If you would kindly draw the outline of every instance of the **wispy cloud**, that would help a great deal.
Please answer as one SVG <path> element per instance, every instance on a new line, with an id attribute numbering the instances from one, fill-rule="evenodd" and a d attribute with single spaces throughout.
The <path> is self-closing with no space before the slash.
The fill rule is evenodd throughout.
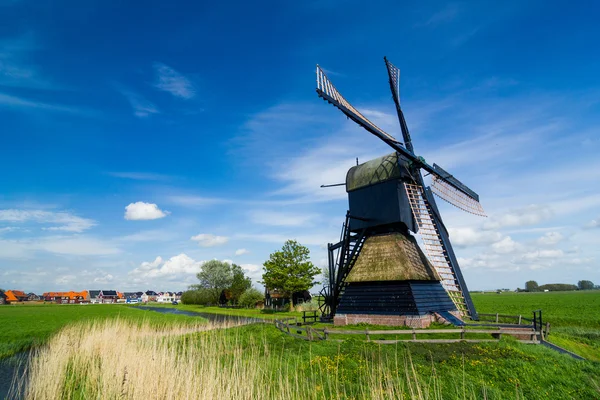
<path id="1" fill-rule="evenodd" d="M 120 178 L 126 179 L 148 181 L 166 181 L 171 179 L 172 177 L 168 175 L 162 174 L 153 173 L 137 172 L 108 172 L 108 176 L 109 175 Z"/>
<path id="2" fill-rule="evenodd" d="M 160 111 L 153 103 L 149 101 L 141 95 L 131 91 L 122 89 L 120 92 L 127 99 L 134 111 L 134 116 L 141 118 L 145 118 L 153 114 L 158 114 Z"/>
<path id="3" fill-rule="evenodd" d="M 432 15 L 426 20 L 422 23 L 415 24 L 417 26 L 431 27 L 435 26 L 452 21 L 459 15 L 460 7 L 455 3 L 450 3 L 440 10 L 436 12 Z"/>
<path id="4" fill-rule="evenodd" d="M 189 239 L 196 242 L 197 242 L 199 246 L 204 247 L 211 247 L 220 246 L 226 244 L 229 240 L 229 238 L 224 236 L 219 236 L 211 234 L 206 234 L 202 233 L 204 234 L 199 234 L 194 236 Z"/>
<path id="5" fill-rule="evenodd" d="M 155 63 L 154 67 L 156 78 L 154 85 L 158 89 L 169 93 L 176 97 L 186 99 L 190 99 L 194 97 L 196 93 L 194 86 L 190 80 L 174 69 L 162 63 Z"/>
<path id="6" fill-rule="evenodd" d="M 0 93 L 0 106 L 8 107 L 16 109 L 31 109 L 78 114 L 90 114 L 93 112 L 78 107 L 74 107 L 57 104 L 53 104 L 24 98 L 3 93 Z"/>
<path id="7" fill-rule="evenodd" d="M 43 210 L 30 210 L 8 209 L 4 209 L 0 211 L 0 221 L 5 221 L 13 223 L 28 223 L 33 222 L 38 224 L 51 225 L 43 227 L 42 229 L 54 231 L 77 232 L 82 232 L 96 225 L 96 221 L 80 217 L 67 212 L 55 212 Z"/>
<path id="8" fill-rule="evenodd" d="M 308 213 L 301 213 L 295 212 L 295 213 L 267 210 L 254 210 L 249 213 L 250 220 L 256 224 L 272 226 L 295 226 L 293 227 L 312 225 L 318 217 L 318 214 Z"/>

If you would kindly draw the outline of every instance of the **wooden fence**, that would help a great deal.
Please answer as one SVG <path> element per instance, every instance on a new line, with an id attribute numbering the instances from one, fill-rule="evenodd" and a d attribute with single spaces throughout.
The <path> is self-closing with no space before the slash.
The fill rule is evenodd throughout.
<path id="1" fill-rule="evenodd" d="M 286 318 L 288 319 L 275 320 L 275 326 L 281 331 L 291 336 L 301 339 L 310 341 L 317 340 L 333 340 L 342 341 L 342 339 L 330 339 L 330 335 L 364 335 L 366 340 L 376 343 L 387 344 L 402 342 L 439 343 L 454 343 L 462 341 L 469 342 L 482 342 L 499 341 L 503 335 L 515 336 L 521 343 L 540 344 L 540 333 L 528 328 L 468 329 L 464 327 L 457 329 L 415 329 L 393 330 L 341 330 L 324 328 L 320 329 L 314 328 L 308 325 L 304 326 L 294 318 Z M 407 335 L 408 339 L 372 339 L 371 336 L 380 336 L 382 335 Z M 419 339 L 418 336 L 429 334 L 444 334 L 452 337 L 439 339 Z M 466 337 L 474 334 L 487 334 L 492 336 L 492 339 L 468 338 Z"/>
<path id="2" fill-rule="evenodd" d="M 478 313 L 479 317 L 485 317 L 482 319 L 486 319 L 486 317 L 493 317 L 490 319 L 495 319 L 495 323 L 499 323 L 501 319 L 504 320 L 513 320 L 518 325 L 525 324 L 526 325 L 530 325 L 533 323 L 533 319 L 524 317 L 521 315 L 509 315 L 496 313 L 494 314 Z"/>

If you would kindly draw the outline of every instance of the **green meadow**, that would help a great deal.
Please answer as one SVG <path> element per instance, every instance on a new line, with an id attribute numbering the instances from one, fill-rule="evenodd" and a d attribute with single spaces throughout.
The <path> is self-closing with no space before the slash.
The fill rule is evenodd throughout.
<path id="1" fill-rule="evenodd" d="M 352 337 L 343 341 L 307 342 L 284 335 L 271 324 L 256 324 L 240 327 L 208 327 L 206 331 L 195 333 L 202 318 L 156 313 L 125 305 L 24 305 L 0 307 L 0 359 L 35 345 L 41 353 L 35 360 L 35 381 L 39 387 L 25 398 L 92 398 L 103 397 L 138 398 L 152 396 L 148 388 L 175 395 L 192 393 L 199 398 L 233 396 L 237 398 L 345 399 L 397 398 L 426 399 L 456 398 L 519 399 L 561 399 L 600 398 L 600 291 L 583 292 L 472 294 L 479 313 L 521 314 L 530 318 L 532 310 L 543 309 L 544 320 L 551 323 L 550 341 L 585 357 L 590 361 L 580 361 L 541 346 L 520 344 L 508 336 L 497 343 L 469 343 L 441 344 L 401 343 L 394 345 L 381 345 L 365 342 L 362 337 Z M 301 313 L 268 314 L 257 310 L 224 309 L 186 305 L 166 306 L 184 310 L 270 319 L 277 317 L 301 316 Z M 148 358 L 152 360 L 159 354 L 167 360 L 178 358 L 182 361 L 157 375 L 154 369 L 136 371 L 135 377 L 126 375 L 139 365 L 153 364 L 136 361 Z M 95 341 L 105 349 L 97 379 L 90 380 L 88 371 L 97 367 L 98 352 L 85 355 Z M 112 372 L 125 370 L 125 376 Z M 194 330 L 180 329 L 194 325 Z M 114 330 L 115 336 L 105 334 Z"/>
<path id="2" fill-rule="evenodd" d="M 117 318 L 138 322 L 147 321 L 155 325 L 175 323 L 188 324 L 194 324 L 202 320 L 197 317 L 192 317 L 168 314 L 161 314 L 154 312 L 133 309 L 124 305 L 66 305 L 44 304 L 26 304 L 0 306 L 0 355 L 1 359 L 44 343 L 54 334 L 67 325 L 82 321 L 94 321 Z"/>
<path id="3" fill-rule="evenodd" d="M 472 295 L 474 304 L 479 313 L 499 313 L 513 315 L 520 314 L 531 319 L 533 310 L 543 309 L 543 321 L 551 323 L 551 333 L 548 338 L 549 341 L 576 353 L 590 360 L 600 361 L 600 290 L 585 291 L 553 292 L 515 293 L 507 292 L 499 294 L 493 293 L 476 293 Z"/>

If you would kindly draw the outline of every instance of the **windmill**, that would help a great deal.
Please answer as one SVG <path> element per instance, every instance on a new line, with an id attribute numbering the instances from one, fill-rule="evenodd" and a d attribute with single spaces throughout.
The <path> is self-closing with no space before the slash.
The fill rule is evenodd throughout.
<path id="1" fill-rule="evenodd" d="M 338 92 L 321 68 L 317 65 L 317 95 L 343 112 L 346 116 L 390 146 L 393 153 L 353 167 L 348 171 L 345 184 L 349 202 L 349 207 L 338 244 L 328 244 L 329 271 L 328 282 L 322 291 L 320 308 L 323 319 L 333 319 L 336 324 L 364 322 L 397 325 L 427 326 L 436 313 L 452 323 L 460 324 L 464 318 L 478 319 L 477 315 L 435 200 L 433 194 L 469 213 L 485 216 L 477 194 L 440 166 L 428 164 L 424 158 L 416 155 L 400 103 L 400 70 L 384 57 L 391 90 L 403 138 L 401 142 L 377 126 L 363 115 Z M 409 231 L 420 234 L 427 257 Z M 425 186 L 422 170 L 432 177 L 431 186 Z"/>

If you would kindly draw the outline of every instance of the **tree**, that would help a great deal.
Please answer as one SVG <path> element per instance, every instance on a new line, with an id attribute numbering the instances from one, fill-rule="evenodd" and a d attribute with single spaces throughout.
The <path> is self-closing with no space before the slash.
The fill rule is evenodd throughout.
<path id="1" fill-rule="evenodd" d="M 251 288 L 252 283 L 250 278 L 245 276 L 243 269 L 238 265 L 232 263 L 231 268 L 233 277 L 231 285 L 229 289 L 231 293 L 231 300 L 233 304 L 237 304 L 241 295 L 246 291 Z"/>
<path id="2" fill-rule="evenodd" d="M 243 292 L 239 298 L 238 304 L 243 307 L 248 307 L 246 308 L 255 307 L 258 301 L 263 300 L 264 296 L 260 291 L 254 288 L 249 288 Z"/>
<path id="3" fill-rule="evenodd" d="M 588 280 L 582 280 L 578 282 L 578 286 L 577 284 L 579 290 L 591 290 L 595 288 L 595 287 L 594 283 Z"/>
<path id="4" fill-rule="evenodd" d="M 184 292 L 181 297 L 182 304 L 193 304 L 206 306 L 207 305 L 214 304 L 212 291 L 210 289 L 202 288 L 191 289 Z M 197 286 L 196 284 L 192 287 Z"/>
<path id="5" fill-rule="evenodd" d="M 284 296 L 290 299 L 290 308 L 294 308 L 292 294 L 295 292 L 308 290 L 311 287 L 319 282 L 314 281 L 315 276 L 320 274 L 321 270 L 309 261 L 309 256 L 310 252 L 308 248 L 293 240 L 286 241 L 281 250 L 271 254 L 269 260 L 264 262 L 263 284 L 269 289 L 277 289 L 281 291 Z"/>
<path id="6" fill-rule="evenodd" d="M 539 287 L 538 283 L 536 281 L 530 280 L 532 281 L 527 281 L 525 284 L 525 290 L 529 292 L 533 292 L 538 291 Z"/>
<path id="7" fill-rule="evenodd" d="M 196 287 L 201 288 L 209 289 L 211 296 L 211 303 L 216 304 L 222 291 L 223 290 L 228 288 L 232 285 L 233 279 L 233 272 L 230 264 L 222 261 L 212 260 L 203 264 L 200 272 L 196 275 L 200 282 L 200 284 Z"/>

